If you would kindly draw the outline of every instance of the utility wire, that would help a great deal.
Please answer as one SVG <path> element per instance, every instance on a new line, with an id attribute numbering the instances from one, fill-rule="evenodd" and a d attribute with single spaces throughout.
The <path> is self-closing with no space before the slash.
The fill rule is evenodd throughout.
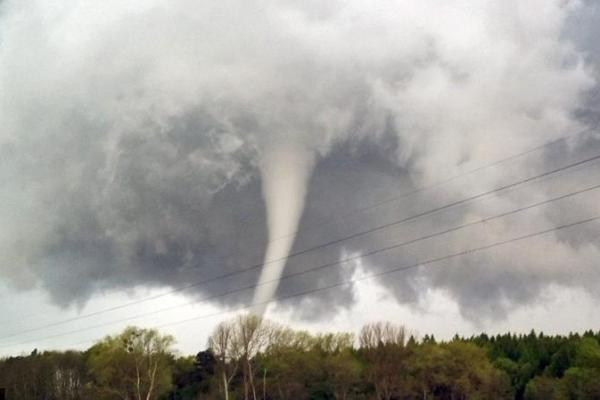
<path id="1" fill-rule="evenodd" d="M 385 252 L 453 232 L 469 227 L 481 224 L 525 211 L 531 209 L 586 193 L 600 188 L 600 183 L 589 187 L 538 202 L 489 217 L 487 217 L 463 224 L 444 230 L 381 248 L 314 267 L 305 270 L 283 275 L 281 277 L 257 284 L 248 285 L 243 287 L 234 289 L 197 300 L 160 309 L 141 314 L 137 314 L 123 319 L 107 322 L 95 327 L 101 327 L 153 315 L 187 306 L 200 304 L 212 300 L 233 294 L 267 285 L 298 276 L 335 266 L 367 257 L 380 253 Z M 62 325 L 90 317 L 88 316 L 81 316 L 48 324 L 34 328 L 20 331 L 4 336 L 0 336 L 0 340 L 6 339 Z"/>
<path id="2" fill-rule="evenodd" d="M 595 131 L 597 127 L 584 129 L 573 134 L 563 136 L 556 139 L 528 149 L 521 152 L 463 172 L 433 183 L 413 189 L 361 207 L 350 210 L 349 212 L 335 218 L 341 220 L 372 209 L 412 196 L 416 194 L 442 186 L 464 177 L 468 176 L 486 169 L 494 167 L 517 159 L 548 147 L 551 147 L 568 141 L 578 137 L 586 135 Z M 268 243 L 273 242 L 292 236 L 323 226 L 329 225 L 333 221 L 323 221 L 303 229 L 299 229 L 275 238 Z"/>
<path id="3" fill-rule="evenodd" d="M 199 300 L 152 311 L 145 313 L 88 327 L 52 335 L 41 340 L 59 337 L 96 329 L 115 324 L 145 317 L 182 307 L 205 302 L 210 300 L 255 288 L 268 284 L 275 283 L 287 279 L 321 270 L 388 251 L 429 239 L 440 236 L 466 228 L 519 213 L 531 209 L 569 198 L 599 189 L 600 189 L 600 183 L 592 186 L 511 210 L 496 215 L 483 218 L 447 229 L 406 241 L 370 251 L 359 255 L 349 257 L 333 262 L 317 266 L 304 270 L 288 274 L 276 279 L 265 282 L 231 290 Z M 67 323 L 65 320 L 57 323 L 47 325 L 33 329 L 19 332 L 6 336 L 0 338 L 5 339 Z M 569 224 L 543 231 L 543 233 L 547 233 L 553 230 L 557 230 L 576 225 L 585 222 L 579 222 L 574 224 Z M 0 346 L 0 348 L 16 346 L 20 344 L 9 344 Z M 426 264 L 429 262 L 422 262 L 417 265 L 422 265 Z M 520 238 L 531 237 L 530 234 Z M 536 236 L 542 233 L 537 233 L 532 236 Z M 500 243 L 504 244 L 509 242 L 505 241 Z M 583 221 L 588 222 L 594 219 Z M 445 257 L 455 257 L 455 255 Z M 264 303 L 258 303 L 257 305 L 261 305 Z M 391 271 L 397 271 L 397 268 Z M 30 342 L 20 343 L 25 344 Z M 456 254 L 463 254 L 463 252 Z"/>
<path id="4" fill-rule="evenodd" d="M 226 310 L 177 321 L 167 323 L 155 326 L 156 329 L 171 326 L 208 318 L 234 312 L 242 311 L 259 305 L 263 305 L 275 302 L 303 296 L 314 293 L 348 285 L 401 271 L 404 271 L 462 256 L 471 254 L 519 241 L 542 235 L 556 231 L 600 220 L 600 215 L 594 217 L 532 233 L 488 245 L 470 249 L 441 257 L 429 259 L 418 263 L 412 264 L 349 280 L 341 281 L 334 284 L 305 291 L 257 303 L 253 303 L 233 310 Z M 49 336 L 41 339 L 36 339 L 7 346 L 0 346 L 0 348 L 10 347 L 47 340 L 68 334 L 77 333 L 84 330 Z M 88 330 L 96 328 L 89 328 Z"/>
<path id="5" fill-rule="evenodd" d="M 382 276 L 388 275 L 393 273 L 417 268 L 423 266 L 432 264 L 467 255 L 527 239 L 539 236 L 560 230 L 569 228 L 600 220 L 600 214 L 593 217 L 571 223 L 558 226 L 502 241 L 483 246 L 436 258 L 429 259 L 416 263 L 387 270 L 381 272 L 343 281 L 290 295 L 284 296 L 266 301 L 248 305 L 232 310 L 227 310 L 159 325 L 155 326 L 156 329 L 180 324 L 221 315 L 228 313 L 241 311 L 258 306 L 304 296 L 314 293 L 348 285 Z"/>
<path id="6" fill-rule="evenodd" d="M 336 218 L 337 221 L 390 203 L 396 201 L 445 185 L 453 181 L 502 164 L 512 161 L 543 149 L 567 142 L 575 138 L 595 132 L 598 128 L 595 127 L 584 129 L 573 134 L 566 135 L 553 140 L 512 155 L 452 176 L 429 185 L 423 186 L 417 188 L 362 207 L 356 208 Z M 223 279 L 257 268 L 263 265 L 262 264 L 253 265 L 244 270 L 214 277 L 204 281 L 181 287 L 177 287 L 165 292 L 120 305 L 96 311 L 80 317 L 89 317 L 113 311 L 156 299 L 216 280 Z M 333 221 L 324 221 L 300 230 L 296 230 L 268 241 L 267 245 L 274 242 L 293 235 L 331 224 Z M 23 318 L 27 318 L 39 316 L 39 314 L 35 314 Z M 272 260 L 267 263 L 277 262 L 282 260 Z M 1 324 L 7 324 L 13 321 L 5 321 Z M 292 253 L 289 257 L 295 256 Z M 314 249 L 309 249 L 305 251 L 310 251 Z"/>
<path id="7" fill-rule="evenodd" d="M 114 311 L 160 298 L 176 293 L 235 276 L 257 269 L 275 262 L 284 261 L 294 257 L 360 237 L 395 226 L 399 225 L 461 205 L 483 198 L 492 194 L 517 187 L 576 167 L 583 166 L 597 160 L 600 160 L 600 154 L 557 168 L 508 184 L 500 186 L 460 200 L 448 203 L 442 206 L 365 230 L 312 247 L 291 253 L 287 256 L 267 261 L 263 263 L 256 264 L 234 271 L 174 288 L 168 291 L 129 302 L 57 322 L 56 324 L 62 324 Z"/>
<path id="8" fill-rule="evenodd" d="M 395 226 L 420 219 L 420 218 L 475 201 L 496 193 L 517 187 L 564 171 L 591 163 L 600 159 L 600 154 L 557 168 L 508 184 L 502 185 L 493 189 L 487 190 L 460 200 L 448 203 L 444 205 L 397 220 L 396 220 L 365 230 L 311 247 L 291 253 L 287 256 L 278 258 L 247 266 L 241 269 L 174 288 L 163 293 L 151 296 L 135 301 L 108 309 L 110 311 L 162 297 L 213 282 L 239 275 L 244 273 L 276 262 L 285 261 L 303 254 L 322 249 L 333 245 L 338 244 Z M 105 312 L 103 309 L 89 315 L 96 315 Z"/>

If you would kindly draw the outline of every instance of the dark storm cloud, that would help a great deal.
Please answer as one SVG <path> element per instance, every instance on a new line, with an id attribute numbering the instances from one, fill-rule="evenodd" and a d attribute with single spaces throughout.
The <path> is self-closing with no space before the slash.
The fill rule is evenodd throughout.
<path id="1" fill-rule="evenodd" d="M 425 4 L 416 0 L 368 4 L 361 2 L 208 2 L 158 1 L 128 2 L 67 1 L 52 6 L 40 1 L 4 1 L 0 22 L 0 185 L 3 195 L 0 216 L 0 270 L 6 280 L 21 288 L 43 286 L 61 306 L 85 301 L 97 291 L 145 286 L 176 287 L 261 263 L 267 241 L 260 163 L 270 142 L 292 140 L 300 143 L 316 156 L 294 252 L 463 198 L 593 152 L 596 138 L 544 152 L 360 214 L 351 211 L 587 127 L 596 117 L 598 49 L 588 39 L 596 28 L 585 9 L 595 5 L 541 1 L 483 2 L 476 7 L 460 1 Z M 500 315 L 511 305 L 531 302 L 550 284 L 587 288 L 592 294 L 599 279 L 589 268 L 598 250 L 587 235 L 568 232 L 541 238 L 517 251 L 491 252 L 380 279 L 400 302 L 418 303 L 430 287 L 447 291 L 471 319 Z M 597 174 L 584 171 L 547 185 L 533 185 L 398 227 L 290 259 L 285 272 L 293 272 L 513 208 L 590 183 Z M 364 260 L 360 267 L 367 273 L 384 270 L 583 216 L 599 210 L 589 197 L 553 210 L 543 210 Z M 284 296 L 350 278 L 356 271 L 353 265 L 283 281 L 277 294 Z M 352 304 L 354 293 L 350 289 L 316 293 L 297 313 L 312 318 Z M 245 274 L 197 288 L 192 294 L 199 298 L 257 282 L 258 268 Z M 234 305 L 250 301 L 253 294 L 249 291 L 215 301 Z M 582 267 L 577 273 L 563 268 L 566 262 Z"/>

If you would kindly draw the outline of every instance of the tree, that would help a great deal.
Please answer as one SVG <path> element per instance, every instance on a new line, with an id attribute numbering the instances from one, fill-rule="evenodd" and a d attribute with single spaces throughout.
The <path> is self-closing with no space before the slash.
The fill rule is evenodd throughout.
<path id="1" fill-rule="evenodd" d="M 229 400 L 229 386 L 238 369 L 238 365 L 233 347 L 234 324 L 231 321 L 222 322 L 215 328 L 208 341 L 208 348 L 214 353 L 217 369 L 217 373 L 220 377 L 221 386 L 225 400 Z"/>
<path id="2" fill-rule="evenodd" d="M 377 398 L 381 400 L 388 400 L 397 397 L 410 390 L 410 378 L 408 371 L 407 361 L 411 350 L 406 347 L 406 329 L 400 325 L 394 325 L 390 323 L 379 322 L 365 325 L 360 331 L 359 338 L 362 353 L 367 362 L 366 373 L 367 380 L 374 386 Z"/>
<path id="3" fill-rule="evenodd" d="M 256 387 L 254 379 L 253 358 L 261 351 L 267 348 L 271 340 L 276 334 L 277 328 L 271 323 L 255 315 L 250 314 L 248 315 L 242 315 L 237 317 L 233 326 L 233 335 L 231 343 L 233 355 L 237 357 L 241 364 L 242 368 L 244 383 L 244 399 L 247 400 L 251 398 L 257 400 Z"/>
<path id="4" fill-rule="evenodd" d="M 360 364 L 353 355 L 350 348 L 346 348 L 326 358 L 325 366 L 334 389 L 335 398 L 339 400 L 344 400 L 348 399 L 353 390 L 360 381 L 361 368 Z"/>
<path id="5" fill-rule="evenodd" d="M 53 371 L 52 378 L 52 385 L 54 394 L 57 399 L 70 400 L 80 400 L 83 396 L 83 388 L 87 375 L 85 365 L 85 361 L 81 353 L 76 351 L 67 351 L 63 353 L 55 352 L 44 353 L 44 356 L 48 358 L 48 367 Z"/>
<path id="6" fill-rule="evenodd" d="M 574 365 L 566 371 L 562 380 L 563 392 L 568 398 L 586 400 L 592 400 L 600 399 L 600 346 L 594 337 L 586 336 L 580 340 L 576 350 L 576 357 Z"/>
<path id="7" fill-rule="evenodd" d="M 214 378 L 216 359 L 211 349 L 199 352 L 196 356 L 179 357 L 175 360 L 172 368 L 173 380 L 175 387 L 168 397 L 171 400 L 196 400 L 200 394 L 207 395 L 210 390 L 210 386 Z"/>
<path id="8" fill-rule="evenodd" d="M 56 352 L 47 352 L 41 353 L 35 350 L 28 356 L 13 357 L 0 361 L 0 387 L 6 388 L 6 397 L 15 400 L 78 400 L 83 398 L 83 386 L 87 376 L 82 354 L 76 351 Z"/>
<path id="9" fill-rule="evenodd" d="M 546 376 L 537 376 L 528 383 L 525 388 L 524 397 L 525 400 L 550 400 L 559 398 L 560 387 L 560 383 L 559 379 Z"/>
<path id="10" fill-rule="evenodd" d="M 229 400 L 229 386 L 239 367 L 242 371 L 244 392 L 244 399 L 257 399 L 257 390 L 255 382 L 254 358 L 268 347 L 271 342 L 280 335 L 280 328 L 272 323 L 257 316 L 250 314 L 248 315 L 241 315 L 230 321 L 223 322 L 216 327 L 209 339 L 208 346 L 215 354 L 225 399 Z"/>
<path id="11" fill-rule="evenodd" d="M 310 386 L 321 380 L 323 367 L 321 360 L 316 351 L 290 346 L 279 346 L 272 347 L 265 353 L 260 356 L 259 364 L 263 367 L 263 371 L 267 371 L 265 389 L 268 398 L 284 400 L 289 399 L 296 399 L 301 400 L 310 398 Z"/>
<path id="12" fill-rule="evenodd" d="M 600 400 L 600 333 L 588 332 L 563 336 L 549 336 L 533 332 L 524 335 L 510 334 L 490 336 L 483 334 L 469 338 L 454 337 L 450 342 L 436 342 L 431 335 L 418 342 L 412 335 L 408 338 L 402 326 L 382 322 L 364 326 L 359 335 L 360 346 L 356 349 L 353 335 L 348 333 L 313 334 L 280 326 L 253 316 L 242 316 L 219 324 L 208 341 L 210 348 L 193 356 L 177 357 L 170 349 L 173 339 L 152 330 L 129 328 L 120 334 L 102 339 L 87 351 L 41 352 L 35 350 L 28 355 L 0 359 L 0 387 L 5 388 L 7 398 L 13 400 L 158 400 L 230 399 L 235 400 L 284 400 L 381 399 L 394 400 L 427 399 L 453 400 L 501 399 Z"/>
<path id="13" fill-rule="evenodd" d="M 171 347 L 175 341 L 170 335 L 160 335 L 157 330 L 128 327 L 121 334 L 113 337 L 109 336 L 92 347 L 88 352 L 88 363 L 97 391 L 97 396 L 105 399 L 118 398 L 125 400 L 154 400 L 170 389 L 171 383 L 171 375 L 170 366 L 172 354 Z"/>
<path id="14" fill-rule="evenodd" d="M 414 358 L 415 376 L 420 384 L 423 398 L 462 399 L 510 399 L 513 395 L 508 376 L 504 373 L 494 368 L 482 349 L 471 343 L 459 341 L 439 344 L 428 343 L 420 346 Z"/>

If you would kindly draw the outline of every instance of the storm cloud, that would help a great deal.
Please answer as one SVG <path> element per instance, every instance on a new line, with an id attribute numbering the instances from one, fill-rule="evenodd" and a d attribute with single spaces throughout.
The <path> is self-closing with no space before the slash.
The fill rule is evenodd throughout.
<path id="1" fill-rule="evenodd" d="M 594 133 L 580 136 L 519 159 L 364 212 L 355 210 L 593 126 L 598 119 L 598 50 L 589 39 L 598 25 L 591 15 L 595 5 L 576 1 L 362 1 L 114 1 L 71 0 L 59 2 L 5 0 L 0 8 L 0 275 L 16 288 L 45 288 L 58 305 L 82 304 L 96 292 L 140 286 L 175 287 L 237 271 L 262 262 L 268 240 L 263 181 L 264 161 L 274 143 L 297 143 L 311 159 L 305 205 L 292 253 L 429 209 L 596 154 L 600 148 Z M 549 285 L 581 287 L 598 296 L 596 225 L 575 229 L 540 237 L 527 242 L 380 279 L 399 301 L 417 305 L 430 287 L 449 292 L 470 319 L 503 316 L 512 306 L 531 303 Z M 282 282 L 277 293 L 282 297 L 363 273 L 375 272 L 598 214 L 597 194 L 583 196 L 375 257 Z M 290 273 L 504 211 L 593 184 L 600 176 L 598 165 L 542 181 L 404 225 L 290 258 L 284 273 Z M 351 305 L 354 293 L 350 289 L 320 292 L 294 302 L 300 317 L 314 317 Z M 191 290 L 190 296 L 200 298 L 257 282 L 260 270 L 256 269 Z M 251 302 L 251 290 L 214 300 L 231 305 Z"/>

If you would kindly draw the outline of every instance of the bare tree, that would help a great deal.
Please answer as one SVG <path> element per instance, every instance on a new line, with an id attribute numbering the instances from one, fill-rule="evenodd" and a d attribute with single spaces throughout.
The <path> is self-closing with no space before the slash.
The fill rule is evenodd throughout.
<path id="1" fill-rule="evenodd" d="M 402 371 L 407 369 L 403 365 L 407 355 L 406 346 L 406 329 L 400 325 L 395 325 L 388 322 L 379 322 L 365 325 L 361 330 L 359 337 L 360 345 L 369 362 L 369 366 L 367 370 L 367 377 L 374 385 L 378 399 L 383 400 L 389 400 L 399 395 L 402 390 L 403 382 Z"/>
<path id="2" fill-rule="evenodd" d="M 329 354 L 324 360 L 325 365 L 329 378 L 332 383 L 336 399 L 342 400 L 346 400 L 350 398 L 353 389 L 359 381 L 361 369 L 360 364 L 353 355 L 350 348 L 347 348 L 334 354 Z"/>
<path id="3" fill-rule="evenodd" d="M 228 387 L 239 367 L 241 367 L 244 383 L 244 400 L 257 399 L 253 362 L 259 352 L 263 351 L 281 335 L 280 330 L 273 324 L 255 315 L 240 315 L 233 320 L 224 322 L 218 326 L 210 337 L 208 346 L 214 351 L 219 366 L 225 399 L 229 399 Z"/>
<path id="4" fill-rule="evenodd" d="M 208 347 L 214 352 L 217 363 L 218 372 L 221 376 L 221 382 L 225 400 L 229 400 L 229 386 L 238 369 L 238 363 L 233 353 L 233 344 L 234 326 L 232 322 L 227 321 L 225 322 L 221 322 L 214 330 L 208 341 Z"/>
<path id="5" fill-rule="evenodd" d="M 401 325 L 395 325 L 389 322 L 378 322 L 364 325 L 361 330 L 359 337 L 360 347 L 367 349 L 372 349 L 384 346 L 391 345 L 402 347 L 405 346 L 407 336 L 405 327 Z"/>
<path id="6" fill-rule="evenodd" d="M 323 353 L 332 354 L 336 354 L 342 351 L 352 348 L 355 340 L 355 336 L 350 333 L 341 332 L 343 333 L 332 333 L 320 334 L 314 337 L 314 347 Z"/>
<path id="7" fill-rule="evenodd" d="M 268 346 L 271 340 L 275 335 L 275 326 L 271 323 L 255 315 L 250 314 L 238 316 L 234 324 L 233 349 L 235 353 L 237 353 L 241 363 L 244 380 L 244 390 L 245 400 L 252 399 L 257 400 L 256 389 L 254 381 L 254 373 L 252 363 L 254 357 Z"/>

